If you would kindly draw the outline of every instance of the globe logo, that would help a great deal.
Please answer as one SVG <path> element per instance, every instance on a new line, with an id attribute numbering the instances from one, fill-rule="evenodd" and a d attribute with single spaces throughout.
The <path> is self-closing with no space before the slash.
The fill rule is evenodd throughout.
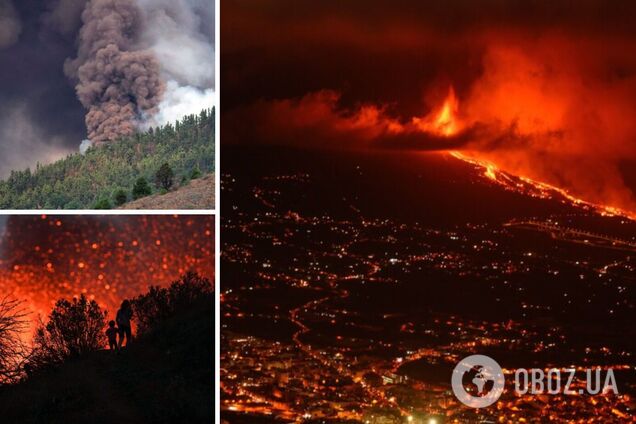
<path id="1" fill-rule="evenodd" d="M 496 361 L 489 357 L 484 355 L 472 355 L 463 359 L 458 363 L 453 371 L 451 382 L 453 391 L 458 400 L 467 406 L 474 408 L 484 408 L 489 406 L 496 402 L 503 392 L 505 383 L 504 373 L 502 369 Z"/>

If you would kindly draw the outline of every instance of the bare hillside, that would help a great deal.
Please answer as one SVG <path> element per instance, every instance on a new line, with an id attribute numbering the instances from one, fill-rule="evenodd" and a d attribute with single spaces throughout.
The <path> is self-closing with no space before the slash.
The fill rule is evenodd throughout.
<path id="1" fill-rule="evenodd" d="M 162 195 L 157 194 L 142 198 L 125 204 L 118 209 L 152 210 L 153 209 L 204 209 L 209 210 L 214 209 L 215 178 L 213 174 L 208 174 L 198 179 L 190 181 L 187 185 L 180 187 L 175 190 Z"/>

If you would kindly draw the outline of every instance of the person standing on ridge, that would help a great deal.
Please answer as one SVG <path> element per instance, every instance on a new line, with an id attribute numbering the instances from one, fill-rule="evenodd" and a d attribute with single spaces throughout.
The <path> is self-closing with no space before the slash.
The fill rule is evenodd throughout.
<path id="1" fill-rule="evenodd" d="M 128 346 L 132 338 L 131 322 L 133 311 L 129 300 L 125 299 L 122 303 L 120 308 L 117 313 L 116 318 L 117 324 L 119 331 L 119 348 L 121 348 L 125 338 L 126 340 L 126 346 Z"/>
<path id="2" fill-rule="evenodd" d="M 115 321 L 111 320 L 109 323 L 109 327 L 105 332 L 107 336 L 110 350 L 117 350 L 118 348 L 117 340 L 118 330 Z"/>

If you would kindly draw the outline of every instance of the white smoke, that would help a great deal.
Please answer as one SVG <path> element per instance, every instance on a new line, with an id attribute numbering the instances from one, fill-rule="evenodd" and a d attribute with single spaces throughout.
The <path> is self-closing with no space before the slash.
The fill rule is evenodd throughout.
<path id="1" fill-rule="evenodd" d="M 84 155 L 86 152 L 93 144 L 91 140 L 85 139 L 80 144 L 79 148 L 80 154 Z"/>
<path id="2" fill-rule="evenodd" d="M 147 125 L 159 125 L 179 120 L 186 115 L 194 113 L 198 114 L 201 110 L 212 107 L 214 100 L 214 89 L 201 90 L 190 86 L 179 86 L 176 81 L 170 80 L 167 85 L 164 97 L 159 107 L 159 111 L 151 120 Z"/>
<path id="3" fill-rule="evenodd" d="M 211 1 L 187 0 L 137 0 L 143 11 L 146 22 L 143 40 L 155 54 L 161 65 L 163 75 L 166 81 L 166 91 L 159 107 L 159 112 L 141 127 L 154 126 L 176 121 L 189 114 L 198 114 L 203 108 L 211 108 L 214 103 L 214 42 L 208 29 L 213 23 L 213 15 L 206 15 L 215 7 Z M 205 22 L 200 16 L 208 19 L 212 16 L 212 22 Z"/>

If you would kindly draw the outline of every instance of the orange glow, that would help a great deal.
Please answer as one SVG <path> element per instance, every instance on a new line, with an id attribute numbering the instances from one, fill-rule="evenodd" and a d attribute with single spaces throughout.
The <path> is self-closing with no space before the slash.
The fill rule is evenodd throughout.
<path id="1" fill-rule="evenodd" d="M 166 286 L 188 270 L 193 270 L 213 280 L 214 272 L 214 243 L 213 218 L 206 216 L 151 216 L 97 217 L 70 216 L 57 219 L 49 217 L 10 216 L 0 247 L 0 290 L 12 298 L 22 300 L 32 322 L 31 331 L 40 317 L 46 319 L 56 301 L 61 298 L 69 298 L 84 293 L 90 299 L 94 299 L 113 316 L 123 299 L 134 297 L 146 291 L 150 285 Z M 24 335 L 26 343 L 31 340 L 31 333 Z"/>
<path id="2" fill-rule="evenodd" d="M 456 96 L 452 87 L 449 90 L 449 94 L 444 103 L 439 113 L 435 122 L 437 130 L 448 137 L 458 132 L 458 126 L 456 117 L 459 106 Z"/>
<path id="3" fill-rule="evenodd" d="M 458 118 L 459 102 L 451 85 L 448 94 L 439 110 L 432 116 L 428 116 L 423 118 L 415 117 L 412 118 L 412 123 L 419 131 L 431 133 L 449 137 L 457 134 L 461 129 Z"/>

